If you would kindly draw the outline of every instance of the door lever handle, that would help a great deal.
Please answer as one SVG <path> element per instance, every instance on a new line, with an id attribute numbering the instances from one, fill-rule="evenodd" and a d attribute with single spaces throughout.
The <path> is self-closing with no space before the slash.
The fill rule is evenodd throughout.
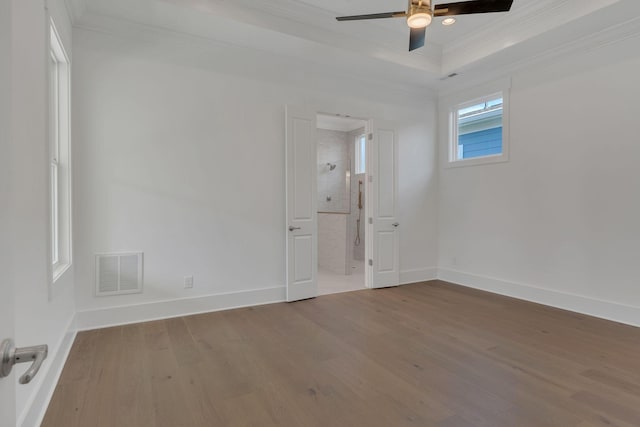
<path id="1" fill-rule="evenodd" d="M 37 374 L 41 366 L 48 354 L 48 345 L 42 345 L 20 348 L 15 347 L 13 340 L 7 339 L 0 344 L 0 378 L 8 376 L 11 372 L 14 365 L 21 363 L 26 363 L 33 362 L 29 368 L 19 379 L 19 384 L 28 384 Z"/>
<path id="2" fill-rule="evenodd" d="M 300 230 L 301 228 L 302 227 L 297 227 L 289 226 L 289 231 Z"/>
<path id="3" fill-rule="evenodd" d="M 397 222 L 392 224 L 394 227 L 398 227 L 400 224 Z"/>

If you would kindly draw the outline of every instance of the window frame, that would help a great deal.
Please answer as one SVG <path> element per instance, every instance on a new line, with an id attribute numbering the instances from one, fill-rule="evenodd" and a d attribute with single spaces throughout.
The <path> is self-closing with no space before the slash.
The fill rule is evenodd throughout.
<path id="1" fill-rule="evenodd" d="M 72 266 L 72 230 L 71 207 L 71 183 L 70 92 L 70 61 L 54 22 L 51 18 L 48 27 L 49 41 L 47 68 L 49 91 L 48 113 L 49 121 L 49 166 L 50 231 L 49 235 L 50 243 L 51 283 L 54 284 Z"/>
<path id="2" fill-rule="evenodd" d="M 492 85 L 470 92 L 452 97 L 445 103 L 448 105 L 447 110 L 448 123 L 447 130 L 447 149 L 446 168 L 463 167 L 508 162 L 510 154 L 509 140 L 510 116 L 510 81 L 509 84 Z M 503 100 L 502 113 L 502 153 L 465 159 L 458 159 L 459 140 L 458 129 L 458 112 L 463 109 L 478 104 L 499 98 L 500 96 Z"/>
<path id="3" fill-rule="evenodd" d="M 354 175 L 366 173 L 366 154 L 367 150 L 366 143 L 366 134 L 361 134 L 356 137 L 354 142 L 355 146 L 354 151 L 355 162 L 354 163 Z"/>

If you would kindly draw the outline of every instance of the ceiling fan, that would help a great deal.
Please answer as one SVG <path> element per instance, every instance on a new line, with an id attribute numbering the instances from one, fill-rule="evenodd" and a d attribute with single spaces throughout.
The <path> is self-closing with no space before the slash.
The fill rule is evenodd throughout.
<path id="1" fill-rule="evenodd" d="M 347 21 L 392 18 L 407 18 L 407 23 L 410 28 L 410 35 L 409 52 L 425 45 L 426 27 L 431 24 L 433 17 L 499 12 L 505 12 L 510 10 L 514 0 L 473 0 L 469 1 L 437 4 L 432 9 L 431 0 L 409 0 L 408 11 L 404 11 L 372 14 L 336 17 L 337 21 Z"/>

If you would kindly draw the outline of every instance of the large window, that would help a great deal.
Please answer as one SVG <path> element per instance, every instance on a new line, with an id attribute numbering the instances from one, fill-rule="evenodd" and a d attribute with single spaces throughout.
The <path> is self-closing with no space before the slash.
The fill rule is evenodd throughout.
<path id="1" fill-rule="evenodd" d="M 451 111 L 449 163 L 458 165 L 488 163 L 507 160 L 508 149 L 507 142 L 507 123 L 508 117 L 507 110 L 508 100 L 505 92 L 500 92 L 461 103 L 454 106 Z"/>
<path id="2" fill-rule="evenodd" d="M 51 259 L 54 283 L 71 264 L 71 240 L 70 141 L 70 88 L 69 61 L 53 22 L 51 22 L 50 32 L 49 71 L 49 100 L 50 182 L 50 221 Z"/>

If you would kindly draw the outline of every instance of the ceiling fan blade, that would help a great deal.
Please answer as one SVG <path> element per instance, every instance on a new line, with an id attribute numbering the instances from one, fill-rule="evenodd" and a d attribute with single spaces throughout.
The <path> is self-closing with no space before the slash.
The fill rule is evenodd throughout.
<path id="1" fill-rule="evenodd" d="M 424 46 L 425 42 L 426 34 L 426 26 L 421 28 L 410 28 L 410 35 L 409 52 L 419 48 Z"/>
<path id="2" fill-rule="evenodd" d="M 406 12 L 402 11 L 397 12 L 392 12 L 372 14 L 362 15 L 347 16 L 337 17 L 336 20 L 341 21 L 363 20 L 376 19 L 392 18 L 405 17 L 407 16 Z"/>
<path id="3" fill-rule="evenodd" d="M 505 12 L 510 10 L 513 2 L 513 0 L 473 0 L 473 1 L 439 4 L 435 5 L 434 16 L 444 16 L 470 14 L 501 12 Z"/>

